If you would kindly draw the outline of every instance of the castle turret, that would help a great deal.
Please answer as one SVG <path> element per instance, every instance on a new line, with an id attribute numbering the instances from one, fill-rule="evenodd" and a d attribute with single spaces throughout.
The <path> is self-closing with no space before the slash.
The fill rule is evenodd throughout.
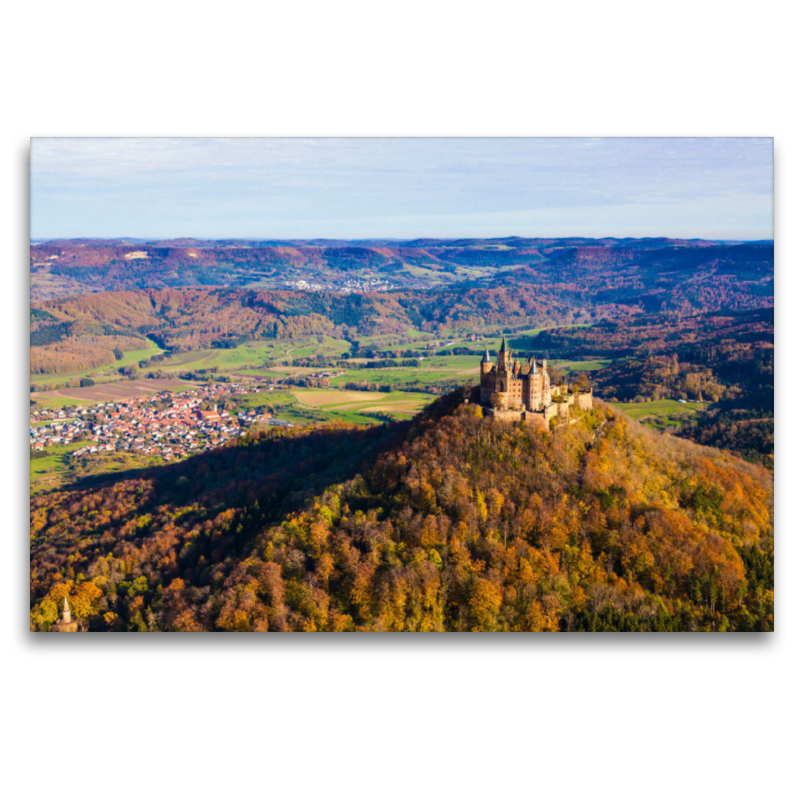
<path id="1" fill-rule="evenodd" d="M 510 348 L 507 348 L 505 336 L 503 336 L 501 347 L 498 356 L 497 367 L 498 371 L 507 371 L 511 369 L 511 352 Z"/>
<path id="2" fill-rule="evenodd" d="M 68 602 L 66 595 L 65 595 L 63 603 L 62 618 L 62 622 L 68 625 L 71 621 L 71 614 Z"/>
<path id="3" fill-rule="evenodd" d="M 488 348 L 486 348 L 483 358 L 481 362 L 481 375 L 485 375 L 491 371 L 492 366 L 491 359 L 489 353 Z"/>

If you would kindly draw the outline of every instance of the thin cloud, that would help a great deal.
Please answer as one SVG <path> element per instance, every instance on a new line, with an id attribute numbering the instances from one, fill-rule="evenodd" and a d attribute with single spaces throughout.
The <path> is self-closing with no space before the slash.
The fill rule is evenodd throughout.
<path id="1" fill-rule="evenodd" d="M 665 234 L 703 237 L 722 231 L 730 238 L 743 238 L 742 230 L 756 231 L 759 239 L 772 236 L 772 139 L 377 139 L 34 139 L 31 147 L 32 235 L 36 238 L 63 236 L 199 236 L 310 237 L 336 235 L 340 238 L 371 236 L 468 235 L 464 225 L 497 226 L 499 218 L 510 224 L 546 226 L 535 234 L 549 236 L 568 229 L 577 236 L 574 226 L 593 218 L 608 219 L 619 235 Z M 511 233 L 533 234 L 528 227 Z M 409 230 L 410 219 L 420 230 Z"/>

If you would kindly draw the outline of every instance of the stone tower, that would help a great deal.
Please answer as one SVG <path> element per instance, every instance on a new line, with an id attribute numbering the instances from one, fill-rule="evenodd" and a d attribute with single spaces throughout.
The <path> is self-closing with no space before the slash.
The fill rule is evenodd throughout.
<path id="1" fill-rule="evenodd" d="M 69 604 L 65 595 L 62 610 L 62 618 L 51 627 L 51 631 L 56 632 L 78 632 L 84 630 L 84 626 L 76 619 L 72 620 Z"/>
<path id="2" fill-rule="evenodd" d="M 498 356 L 497 368 L 499 372 L 508 372 L 511 368 L 512 361 L 510 348 L 507 349 L 505 336 L 503 336 L 501 347 Z"/>
<path id="3" fill-rule="evenodd" d="M 492 365 L 491 359 L 489 353 L 487 346 L 480 366 L 482 376 L 487 374 L 491 371 Z"/>

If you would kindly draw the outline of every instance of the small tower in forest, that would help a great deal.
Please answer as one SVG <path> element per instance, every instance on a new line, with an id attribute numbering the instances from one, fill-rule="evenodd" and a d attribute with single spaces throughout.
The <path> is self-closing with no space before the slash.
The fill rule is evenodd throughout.
<path id="1" fill-rule="evenodd" d="M 73 620 L 67 598 L 65 595 L 62 608 L 62 618 L 51 627 L 51 631 L 56 632 L 76 632 L 83 631 L 84 627 L 77 619 Z"/>

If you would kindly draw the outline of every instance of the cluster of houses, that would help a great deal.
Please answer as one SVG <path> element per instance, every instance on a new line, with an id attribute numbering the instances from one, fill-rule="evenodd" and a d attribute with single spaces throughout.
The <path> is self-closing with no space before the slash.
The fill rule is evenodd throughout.
<path id="1" fill-rule="evenodd" d="M 310 282 L 303 279 L 292 281 L 287 281 L 285 285 L 292 290 L 317 292 L 322 291 L 330 291 L 342 294 L 378 292 L 382 292 L 400 288 L 400 284 L 389 281 L 382 277 L 366 274 L 360 278 L 349 279 L 340 283 L 332 282 L 328 283 Z"/>
<path id="2" fill-rule="evenodd" d="M 32 450 L 43 450 L 48 447 L 86 440 L 86 445 L 73 451 L 75 455 L 112 451 L 125 451 L 160 457 L 167 461 L 177 459 L 212 448 L 241 435 L 255 423 L 290 426 L 292 424 L 251 409 L 232 414 L 217 405 L 220 396 L 253 393 L 253 388 L 237 384 L 206 384 L 200 388 L 174 393 L 164 392 L 148 397 L 101 403 L 76 409 L 71 417 L 62 409 L 36 409 L 31 412 L 30 445 Z"/>

